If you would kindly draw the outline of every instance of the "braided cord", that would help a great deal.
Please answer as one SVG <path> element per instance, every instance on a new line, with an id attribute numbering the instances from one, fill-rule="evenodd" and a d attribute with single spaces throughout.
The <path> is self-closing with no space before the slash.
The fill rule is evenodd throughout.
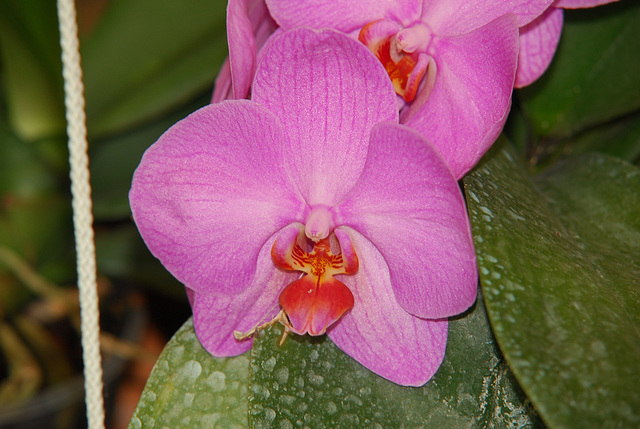
<path id="1" fill-rule="evenodd" d="M 75 5 L 73 0 L 57 0 L 62 56 L 66 115 L 70 157 L 70 171 L 74 228 L 76 244 L 78 282 L 81 312 L 81 325 L 85 386 L 85 399 L 87 410 L 88 428 L 93 429 L 104 428 L 104 409 L 102 371 L 99 336 L 99 313 L 96 274 L 96 267 L 91 194 L 87 148 L 85 106 L 80 58 Z"/>

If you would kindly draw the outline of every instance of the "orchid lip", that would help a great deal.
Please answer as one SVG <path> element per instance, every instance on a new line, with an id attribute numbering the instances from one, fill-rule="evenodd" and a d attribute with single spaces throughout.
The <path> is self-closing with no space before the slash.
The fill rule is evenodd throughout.
<path id="1" fill-rule="evenodd" d="M 272 247 L 272 257 L 275 265 L 286 270 L 296 270 L 305 273 L 301 278 L 286 286 L 280 295 L 279 301 L 287 317 L 284 324 L 290 331 L 299 334 L 321 335 L 347 311 L 354 306 L 354 297 L 348 287 L 333 277 L 338 274 L 354 274 L 359 266 L 358 259 L 350 239 L 344 231 L 329 235 L 314 242 L 312 251 L 306 252 L 300 242 L 306 239 L 300 227 L 292 226 L 282 231 Z M 343 251 L 335 253 L 331 250 L 339 246 L 346 246 Z M 317 213 L 322 214 L 326 211 L 322 210 Z"/>

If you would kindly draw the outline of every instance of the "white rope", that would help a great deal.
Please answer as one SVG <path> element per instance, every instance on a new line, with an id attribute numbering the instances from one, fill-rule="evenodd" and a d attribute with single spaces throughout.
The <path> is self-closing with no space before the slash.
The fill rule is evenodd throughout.
<path id="1" fill-rule="evenodd" d="M 88 428 L 93 429 L 104 428 L 104 409 L 102 371 L 99 338 L 99 313 L 97 289 L 94 236 L 92 226 L 93 221 L 86 132 L 84 92 L 80 60 L 75 5 L 73 0 L 57 0 L 58 13 L 62 54 L 67 130 L 69 141 L 71 186 L 74 228 L 76 243 L 78 282 L 81 312 L 81 324 L 84 370 L 85 384 L 85 399 L 87 410 Z"/>

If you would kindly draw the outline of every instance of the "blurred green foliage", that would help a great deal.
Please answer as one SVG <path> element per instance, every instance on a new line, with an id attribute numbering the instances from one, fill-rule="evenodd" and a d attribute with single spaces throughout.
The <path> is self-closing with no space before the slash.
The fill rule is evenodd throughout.
<path id="1" fill-rule="evenodd" d="M 55 0 L 0 0 L 0 404 L 24 401 L 54 380 L 48 378 L 48 365 L 39 366 L 38 362 L 66 365 L 51 357 L 72 358 L 67 352 L 53 349 L 49 344 L 56 341 L 43 326 L 43 314 L 61 307 L 64 314 L 72 307 L 77 309 L 75 254 L 72 221 L 61 55 Z M 77 1 L 91 165 L 99 277 L 126 282 L 186 302 L 183 288 L 148 251 L 131 220 L 127 194 L 133 173 L 144 151 L 175 121 L 209 102 L 215 77 L 226 55 L 225 2 L 151 0 Z M 25 375 L 42 373 L 29 382 Z M 54 370 L 61 375 L 70 373 Z"/>

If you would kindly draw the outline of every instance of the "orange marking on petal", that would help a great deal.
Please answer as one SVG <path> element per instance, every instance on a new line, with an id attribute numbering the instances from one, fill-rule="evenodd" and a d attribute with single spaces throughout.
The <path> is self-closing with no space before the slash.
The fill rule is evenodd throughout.
<path id="1" fill-rule="evenodd" d="M 305 272 L 309 272 L 305 260 L 307 253 L 299 246 L 298 237 L 303 235 L 303 231 L 294 227 L 284 230 L 274 243 L 271 250 L 271 256 L 276 266 L 286 270 L 297 270 Z"/>

